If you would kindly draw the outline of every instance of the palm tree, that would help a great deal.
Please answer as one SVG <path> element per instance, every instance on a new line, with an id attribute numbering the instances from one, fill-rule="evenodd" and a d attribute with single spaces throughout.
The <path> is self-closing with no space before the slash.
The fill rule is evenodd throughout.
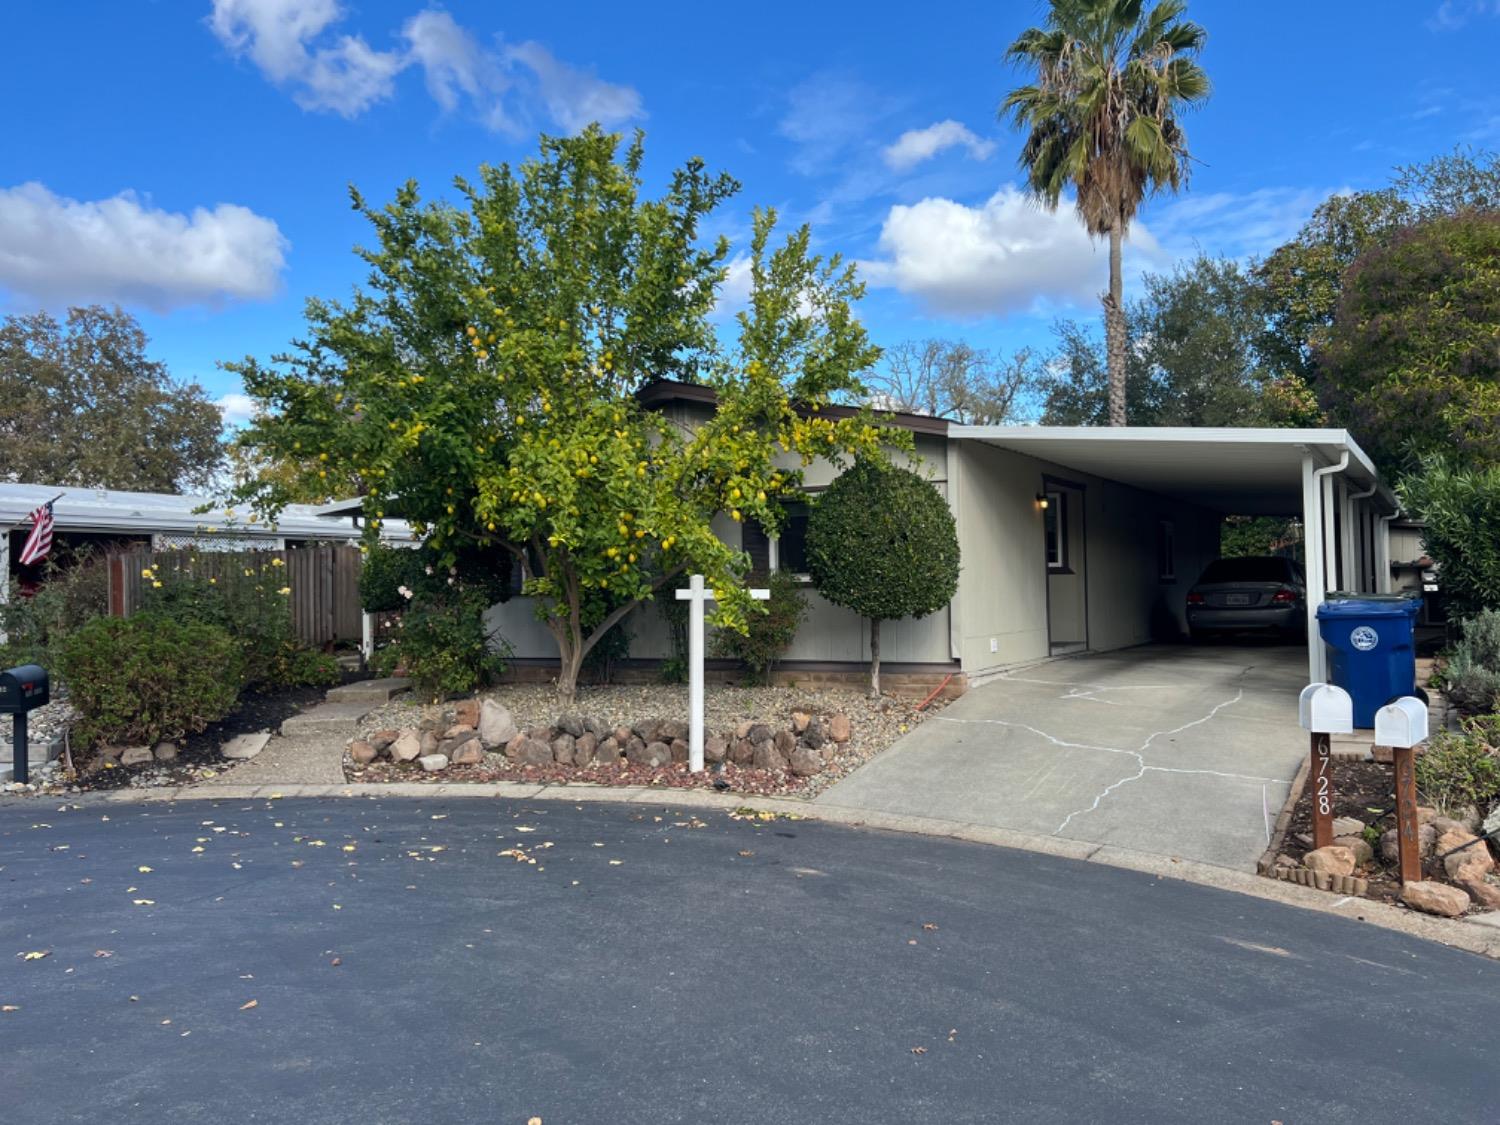
<path id="1" fill-rule="evenodd" d="M 1111 425 L 1125 425 L 1126 332 L 1122 293 L 1121 243 L 1144 197 L 1164 188 L 1176 191 L 1187 181 L 1189 156 L 1177 114 L 1208 97 L 1210 81 L 1194 60 L 1206 39 L 1202 27 L 1184 18 L 1185 0 L 1161 0 L 1147 12 L 1143 0 L 1052 0 L 1046 25 L 1025 30 L 1007 50 L 1006 61 L 1035 70 L 1035 82 L 1015 89 L 1003 101 L 1000 113 L 1028 132 L 1019 159 L 1032 194 L 1051 210 L 1069 185 L 1075 192 L 1077 210 L 1091 237 L 1109 236 L 1110 285 L 1104 297 Z"/>

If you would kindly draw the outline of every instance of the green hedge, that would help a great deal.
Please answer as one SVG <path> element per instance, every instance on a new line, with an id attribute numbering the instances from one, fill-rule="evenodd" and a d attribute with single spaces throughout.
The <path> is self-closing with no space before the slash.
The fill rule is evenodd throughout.
<path id="1" fill-rule="evenodd" d="M 70 703 L 80 715 L 73 732 L 85 745 L 97 742 L 147 744 L 197 731 L 227 715 L 237 701 L 243 674 L 243 649 L 226 630 L 210 624 L 179 620 L 161 614 L 143 613 L 127 619 L 99 617 L 63 640 L 57 659 L 58 674 L 67 684 Z"/>

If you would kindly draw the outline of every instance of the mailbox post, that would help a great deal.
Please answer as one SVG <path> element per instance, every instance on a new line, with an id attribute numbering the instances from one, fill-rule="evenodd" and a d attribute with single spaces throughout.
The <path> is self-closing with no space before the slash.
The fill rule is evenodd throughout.
<path id="1" fill-rule="evenodd" d="M 1391 747 L 1396 787 L 1397 831 L 1400 877 L 1403 884 L 1422 880 L 1415 778 L 1414 769 L 1415 747 L 1428 737 L 1428 710 L 1426 705 L 1414 697 L 1402 697 L 1377 710 L 1375 717 L 1375 745 Z"/>
<path id="2" fill-rule="evenodd" d="M 1353 729 L 1353 703 L 1349 694 L 1337 686 L 1319 683 L 1310 685 L 1303 690 L 1299 699 L 1299 718 L 1301 726 L 1310 733 L 1310 781 L 1313 787 L 1312 794 L 1314 849 L 1332 845 L 1332 799 L 1330 766 L 1332 733 L 1350 733 Z"/>
<path id="3" fill-rule="evenodd" d="M 14 781 L 21 783 L 29 782 L 28 741 L 28 712 L 47 704 L 51 698 L 48 673 L 37 665 L 24 665 L 0 672 L 0 714 L 11 714 L 13 723 L 12 742 Z"/>

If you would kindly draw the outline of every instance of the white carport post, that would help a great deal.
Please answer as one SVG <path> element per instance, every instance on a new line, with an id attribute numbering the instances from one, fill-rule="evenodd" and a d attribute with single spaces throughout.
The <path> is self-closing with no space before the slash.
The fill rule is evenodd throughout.
<path id="1" fill-rule="evenodd" d="M 1374 542 L 1376 588 L 1379 593 L 1391 593 L 1391 575 L 1389 539 L 1389 525 L 1400 513 L 1394 512 L 1387 515 L 1381 515 L 1376 518 L 1374 529 Z"/>
<path id="2" fill-rule="evenodd" d="M 1323 481 L 1319 479 L 1311 453 L 1302 457 L 1303 517 L 1306 590 L 1307 637 L 1310 685 L 1325 681 L 1325 658 L 1318 630 L 1316 610 L 1326 595 L 1325 542 L 1323 531 Z"/>
<path id="3" fill-rule="evenodd" d="M 12 528 L 8 526 L 0 526 L 0 606 L 8 605 L 10 588 L 10 541 Z M 8 643 L 8 633 L 0 626 L 0 644 Z"/>

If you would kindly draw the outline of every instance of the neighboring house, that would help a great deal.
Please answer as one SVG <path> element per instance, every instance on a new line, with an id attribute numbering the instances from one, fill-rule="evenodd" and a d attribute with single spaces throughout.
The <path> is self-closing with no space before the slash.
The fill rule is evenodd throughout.
<path id="1" fill-rule="evenodd" d="M 1438 596 L 1439 576 L 1437 566 L 1428 554 L 1423 541 L 1424 524 L 1421 520 L 1399 518 L 1390 523 L 1390 550 L 1394 589 L 1399 592 L 1422 597 L 1423 610 L 1418 624 L 1440 626 L 1446 621 Z"/>
<path id="2" fill-rule="evenodd" d="M 31 527 L 32 512 L 53 498 L 54 540 L 62 549 L 136 544 L 159 551 L 191 545 L 201 550 L 272 550 L 312 543 L 347 543 L 359 541 L 363 533 L 358 520 L 327 512 L 340 506 L 290 505 L 273 525 L 250 521 L 249 512 L 233 512 L 203 497 L 0 482 L 0 574 L 10 577 L 32 578 L 18 567 L 17 558 Z M 386 521 L 381 536 L 395 542 L 410 542 L 411 536 L 404 522 Z"/>
<path id="3" fill-rule="evenodd" d="M 1207 563 L 1218 556 L 1221 519 L 1232 514 L 1298 517 L 1307 531 L 1308 601 L 1312 608 L 1332 589 L 1390 590 L 1389 523 L 1398 511 L 1396 499 L 1346 430 L 964 426 L 925 416 L 894 414 L 885 420 L 911 432 L 916 456 L 913 466 L 944 494 L 956 518 L 962 557 L 958 593 L 948 607 L 925 618 L 886 623 L 882 628 L 882 685 L 892 691 L 962 690 L 1017 665 L 1067 653 L 1116 649 L 1185 635 L 1185 592 Z M 867 622 L 808 590 L 809 616 L 777 668 L 778 679 L 801 683 L 864 682 L 869 656 Z M 557 649 L 528 599 L 519 597 L 492 608 L 488 619 L 514 650 L 513 675 L 540 679 L 551 676 Z M 743 548 L 759 568 L 801 571 L 806 516 L 794 506 L 780 539 L 770 540 L 756 527 L 718 517 L 713 526 L 720 537 Z M 625 675 L 650 676 L 671 651 L 665 620 L 654 605 L 644 605 L 625 619 L 632 636 Z M 696 426 L 715 409 L 711 389 L 660 381 L 642 389 L 639 399 L 685 427 Z M 805 470 L 804 487 L 815 496 L 838 472 L 828 462 L 816 462 Z M 1310 680 L 1323 679 L 1323 647 L 1313 639 L 1308 645 Z M 734 674 L 731 663 L 710 664 L 720 677 Z M 848 408 L 824 408 L 835 417 Z"/>

